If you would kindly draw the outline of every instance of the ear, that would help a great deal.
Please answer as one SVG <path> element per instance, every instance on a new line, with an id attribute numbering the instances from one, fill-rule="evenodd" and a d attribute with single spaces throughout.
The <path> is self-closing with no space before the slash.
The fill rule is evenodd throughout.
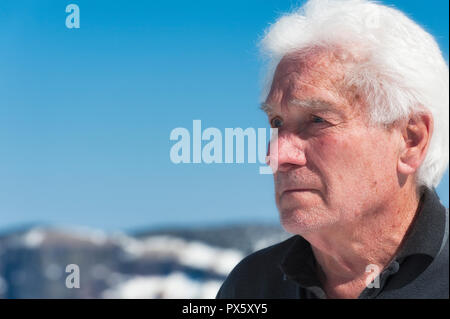
<path id="1" fill-rule="evenodd" d="M 401 142 L 402 148 L 399 155 L 398 164 L 398 172 L 405 175 L 410 175 L 415 173 L 422 163 L 426 155 L 430 142 L 433 131 L 433 118 L 430 112 L 415 114 L 409 120 L 402 128 L 402 136 L 403 138 Z"/>

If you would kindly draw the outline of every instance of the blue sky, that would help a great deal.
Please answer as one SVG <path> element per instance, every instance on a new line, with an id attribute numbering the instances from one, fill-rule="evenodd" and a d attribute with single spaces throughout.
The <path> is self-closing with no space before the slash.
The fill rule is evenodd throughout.
<path id="1" fill-rule="evenodd" d="M 122 0 L 108 1 L 14 1 L 1 0 L 0 8 L 0 229 L 33 222 L 67 225 L 82 225 L 110 230 L 125 230 L 166 225 L 186 226 L 227 223 L 240 221 L 277 222 L 278 216 L 274 203 L 272 176 L 258 174 L 258 164 L 224 165 L 174 165 L 169 158 L 171 130 L 176 127 L 191 128 L 193 119 L 202 119 L 202 127 L 266 127 L 266 119 L 258 109 L 260 68 L 261 64 L 256 44 L 264 29 L 280 14 L 298 6 L 303 1 L 126 1 Z M 411 16 L 436 37 L 447 60 L 449 20 L 447 0 L 419 1 L 382 1 L 394 5 Z M 81 29 L 67 29 L 65 6 L 74 2 L 80 7 Z M 449 181 L 447 173 L 437 191 L 448 208 Z"/>

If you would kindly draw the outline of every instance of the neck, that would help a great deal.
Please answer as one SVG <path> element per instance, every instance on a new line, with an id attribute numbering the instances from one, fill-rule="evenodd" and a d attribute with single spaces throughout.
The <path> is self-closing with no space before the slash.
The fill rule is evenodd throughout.
<path id="1" fill-rule="evenodd" d="M 375 264 L 381 272 L 391 262 L 402 243 L 408 230 L 414 219 L 421 199 L 415 191 L 414 191 L 396 194 L 388 204 L 364 214 L 350 223 L 335 226 L 319 232 L 303 236 L 311 245 L 319 267 L 318 272 L 321 281 L 329 298 L 357 298 L 366 286 L 367 276 L 373 276 L 373 272 L 366 272 L 366 266 Z"/>

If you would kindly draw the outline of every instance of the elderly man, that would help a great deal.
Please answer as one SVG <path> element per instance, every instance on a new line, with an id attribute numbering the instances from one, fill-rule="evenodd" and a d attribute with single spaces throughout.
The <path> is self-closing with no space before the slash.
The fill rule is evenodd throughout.
<path id="1" fill-rule="evenodd" d="M 278 129 L 278 137 L 270 143 L 277 148 L 274 171 L 275 198 L 283 227 L 294 236 L 283 242 L 259 251 L 242 260 L 230 274 L 218 293 L 219 298 L 449 298 L 448 233 L 448 213 L 434 191 L 448 164 L 448 120 L 449 98 L 448 67 L 434 39 L 415 23 L 397 10 L 365 0 L 347 0 L 339 1 L 311 0 L 300 10 L 282 17 L 268 30 L 262 42 L 270 59 L 268 89 L 262 108 L 267 114 L 271 126 Z"/>

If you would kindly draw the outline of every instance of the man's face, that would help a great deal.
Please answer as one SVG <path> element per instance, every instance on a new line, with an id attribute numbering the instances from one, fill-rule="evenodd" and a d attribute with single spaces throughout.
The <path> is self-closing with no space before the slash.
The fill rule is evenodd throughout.
<path id="1" fill-rule="evenodd" d="M 401 135 L 399 131 L 369 125 L 367 113 L 357 98 L 345 98 L 341 96 L 351 96 L 351 92 L 343 92 L 339 84 L 343 76 L 343 71 L 339 64 L 333 63 L 328 55 L 320 55 L 307 60 L 293 57 L 285 57 L 278 66 L 274 76 L 272 87 L 265 104 L 271 126 L 278 128 L 278 169 L 274 175 L 276 202 L 284 228 L 291 233 L 302 234 L 356 223 L 360 219 L 375 213 L 387 205 L 399 187 L 399 180 L 397 176 L 397 162 Z"/>

